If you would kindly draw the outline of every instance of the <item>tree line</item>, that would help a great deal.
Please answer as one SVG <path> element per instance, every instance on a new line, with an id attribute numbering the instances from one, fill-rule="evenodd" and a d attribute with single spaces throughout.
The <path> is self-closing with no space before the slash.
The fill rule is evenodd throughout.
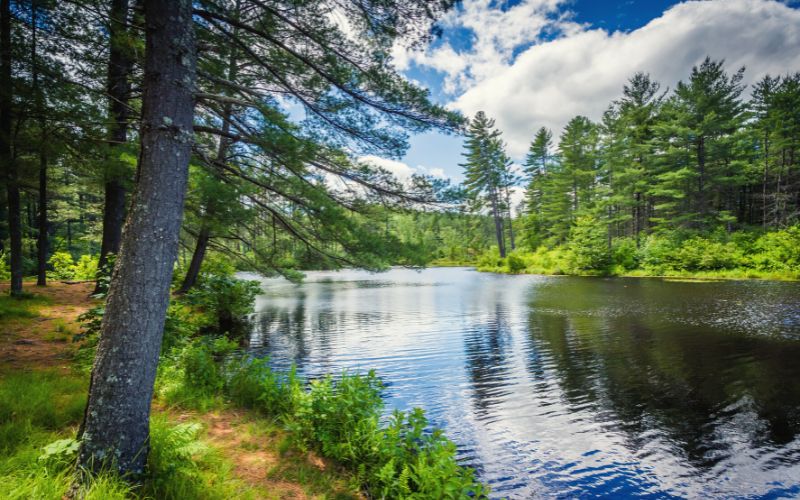
<path id="1" fill-rule="evenodd" d="M 542 127 L 536 132 L 521 170 L 512 169 L 500 132 L 483 113 L 478 113 L 471 122 L 464 154 L 467 195 L 479 206 L 487 205 L 497 227 L 496 243 L 503 258 L 509 245 L 514 248 L 514 236 L 510 221 L 508 190 L 517 184 L 525 187 L 525 198 L 518 223 L 521 241 L 529 249 L 567 244 L 576 225 L 590 226 L 598 230 L 610 249 L 615 240 L 632 239 L 639 248 L 645 235 L 677 232 L 708 234 L 715 230 L 778 229 L 794 225 L 800 216 L 800 80 L 800 72 L 779 77 L 765 76 L 754 85 L 749 99 L 745 97 L 744 68 L 728 73 L 723 62 L 706 59 L 672 90 L 664 89 L 646 73 L 637 73 L 624 86 L 621 98 L 612 102 L 598 123 L 580 115 L 572 118 L 562 131 L 556 146 L 552 131 Z"/>

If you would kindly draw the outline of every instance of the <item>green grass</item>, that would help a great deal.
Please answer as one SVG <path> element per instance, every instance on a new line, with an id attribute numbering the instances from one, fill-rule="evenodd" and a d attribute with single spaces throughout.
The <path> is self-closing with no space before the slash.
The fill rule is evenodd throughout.
<path id="1" fill-rule="evenodd" d="M 49 436 L 54 432 L 62 431 L 78 425 L 82 417 L 86 399 L 87 383 L 84 378 L 53 371 L 21 371 L 23 372 L 0 374 L 0 453 L 5 454 L 12 453 L 18 448 L 27 444 L 41 435 Z"/>
<path id="2" fill-rule="evenodd" d="M 75 478 L 69 469 L 72 459 L 55 462 L 43 460 L 45 446 L 58 440 L 73 438 L 82 417 L 88 383 L 84 376 L 47 371 L 26 371 L 0 374 L 0 482 L 0 499 L 61 499 Z M 159 498 L 168 499 L 207 499 L 252 498 L 256 495 L 250 487 L 232 476 L 232 465 L 219 451 L 202 441 L 202 424 L 173 424 L 166 417 L 157 415 L 151 420 L 151 453 L 149 459 L 149 472 L 142 484 L 135 488 L 112 473 L 103 473 L 87 481 L 82 487 L 83 499 Z"/>
<path id="3" fill-rule="evenodd" d="M 28 293 L 24 293 L 22 296 L 0 295 L 0 323 L 17 319 L 32 319 L 38 316 L 38 309 L 42 306 L 48 304 L 49 300 L 41 296 Z"/>

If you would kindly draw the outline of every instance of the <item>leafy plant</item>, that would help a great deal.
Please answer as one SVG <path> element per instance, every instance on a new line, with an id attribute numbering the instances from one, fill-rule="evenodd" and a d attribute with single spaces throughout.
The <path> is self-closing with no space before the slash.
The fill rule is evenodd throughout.
<path id="1" fill-rule="evenodd" d="M 249 330 L 248 315 L 252 312 L 255 298 L 261 291 L 260 283 L 256 281 L 247 281 L 224 275 L 207 275 L 202 278 L 198 285 L 190 290 L 186 298 L 187 302 L 203 311 L 207 316 L 212 330 L 217 334 L 228 335 L 233 338 L 242 339 Z"/>
<path id="2" fill-rule="evenodd" d="M 53 279 L 66 280 L 74 279 L 75 273 L 75 264 L 72 255 L 67 252 L 54 252 L 51 256 L 48 262 L 52 268 L 51 275 Z"/>
<path id="3" fill-rule="evenodd" d="M 38 457 L 38 461 L 50 470 L 59 470 L 65 468 L 73 462 L 77 455 L 80 446 L 80 442 L 72 438 L 65 438 L 50 443 L 43 448 L 43 453 Z"/>

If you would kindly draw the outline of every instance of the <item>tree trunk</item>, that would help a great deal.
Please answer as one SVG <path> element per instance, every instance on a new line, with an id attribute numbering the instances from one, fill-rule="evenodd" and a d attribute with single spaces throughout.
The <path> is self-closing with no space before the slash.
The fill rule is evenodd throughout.
<path id="1" fill-rule="evenodd" d="M 37 18 L 38 10 L 36 1 L 31 1 L 32 46 L 32 75 L 33 89 L 36 95 L 36 107 L 38 116 L 39 135 L 39 196 L 38 219 L 37 252 L 37 286 L 46 286 L 47 282 L 46 272 L 48 248 L 47 196 L 47 171 L 48 163 L 46 138 L 47 140 L 44 101 L 43 91 L 39 88 L 37 54 Z"/>
<path id="2" fill-rule="evenodd" d="M 12 295 L 22 294 L 22 235 L 20 205 L 20 196 L 17 171 L 11 152 L 12 102 L 11 53 L 11 23 L 10 0 L 0 0 L 0 167 L 6 172 L 6 179 L 10 249 L 10 259 L 11 281 L 10 291 Z"/>
<path id="3" fill-rule="evenodd" d="M 111 179 L 105 183 L 105 189 L 101 251 L 98 263 L 98 271 L 102 270 L 107 263 L 109 254 L 118 254 L 120 248 L 122 236 L 122 228 L 124 223 L 126 210 L 126 190 L 120 179 Z"/>
<path id="4" fill-rule="evenodd" d="M 505 258 L 506 256 L 505 239 L 502 216 L 499 210 L 496 191 L 492 193 L 491 201 L 493 216 L 495 224 L 496 235 L 500 257 Z"/>
<path id="5" fill-rule="evenodd" d="M 203 225 L 200 230 L 190 264 L 178 293 L 183 294 L 187 292 L 196 284 L 204 257 L 207 249 L 210 238 L 210 231 L 207 225 Z"/>
<path id="6" fill-rule="evenodd" d="M 37 252 L 37 286 L 46 286 L 46 268 L 49 242 L 48 241 L 47 193 L 47 172 L 48 162 L 44 143 L 45 139 L 44 129 L 42 129 L 40 152 L 39 181 L 39 206 Z"/>
<path id="7" fill-rule="evenodd" d="M 109 110 L 111 125 L 108 135 L 112 150 L 127 141 L 127 135 L 129 112 L 128 99 L 130 91 L 129 75 L 132 70 L 132 63 L 120 38 L 126 34 L 129 8 L 128 0 L 112 0 L 110 12 L 109 39 L 110 47 L 106 89 L 109 100 Z M 123 175 L 114 165 L 109 173 L 104 187 L 105 192 L 102 239 L 98 270 L 102 270 L 107 263 L 109 253 L 117 254 L 120 248 L 122 228 L 126 212 L 126 192 Z"/>
<path id="8" fill-rule="evenodd" d="M 135 476 L 143 472 L 149 448 L 149 420 L 152 395 L 170 292 L 170 283 L 177 250 L 193 135 L 193 95 L 195 80 L 195 48 L 191 0 L 146 0 L 145 6 L 146 49 L 140 156 L 133 202 L 123 233 L 121 249 L 115 265 L 92 376 L 78 465 L 96 471 L 105 465 Z"/>

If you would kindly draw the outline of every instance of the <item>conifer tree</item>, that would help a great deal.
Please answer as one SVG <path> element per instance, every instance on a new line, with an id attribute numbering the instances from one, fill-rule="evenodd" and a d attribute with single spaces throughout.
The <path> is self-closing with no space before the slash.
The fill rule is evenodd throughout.
<path id="1" fill-rule="evenodd" d="M 509 172 L 510 162 L 505 153 L 500 131 L 495 128 L 495 121 L 487 117 L 484 112 L 479 111 L 470 123 L 465 144 L 465 162 L 461 165 L 464 169 L 465 175 L 464 185 L 467 195 L 476 209 L 488 208 L 495 225 L 495 234 L 499 252 L 502 258 L 506 256 L 505 221 L 508 208 L 508 190 L 513 180 Z"/>

